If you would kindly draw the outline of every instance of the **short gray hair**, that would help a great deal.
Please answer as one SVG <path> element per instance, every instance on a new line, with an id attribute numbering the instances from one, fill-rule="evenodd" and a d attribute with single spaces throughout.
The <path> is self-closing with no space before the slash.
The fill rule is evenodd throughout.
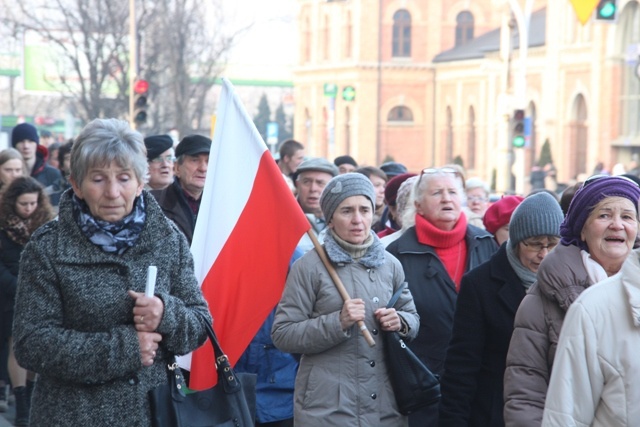
<path id="1" fill-rule="evenodd" d="M 439 178 L 450 176 L 451 172 L 446 171 L 450 167 L 434 168 L 433 172 L 425 174 L 423 173 L 419 175 L 412 189 L 410 200 L 402 217 L 403 223 L 411 223 L 415 217 L 417 210 L 415 206 L 415 201 L 421 200 L 424 192 L 428 186 L 430 181 Z M 466 196 L 462 177 L 456 172 L 454 176 L 457 190 L 462 204 L 466 200 Z"/>
<path id="2" fill-rule="evenodd" d="M 475 177 L 467 180 L 465 190 L 468 191 L 477 188 L 481 188 L 487 195 L 487 197 L 490 193 L 490 188 L 488 184 L 479 178 Z"/>
<path id="3" fill-rule="evenodd" d="M 120 167 L 131 168 L 140 183 L 145 183 L 148 176 L 148 164 L 143 137 L 140 133 L 130 128 L 126 121 L 115 119 L 94 119 L 84 127 L 74 142 L 71 154 L 71 165 L 70 169 L 71 175 L 77 185 L 81 184 L 91 168 L 98 166 L 106 166 L 114 162 Z"/>

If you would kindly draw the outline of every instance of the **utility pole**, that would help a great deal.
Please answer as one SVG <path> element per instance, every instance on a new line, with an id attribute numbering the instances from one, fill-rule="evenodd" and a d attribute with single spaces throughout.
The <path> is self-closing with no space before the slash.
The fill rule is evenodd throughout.
<path id="1" fill-rule="evenodd" d="M 518 72 L 515 76 L 514 82 L 513 103 L 511 110 L 512 114 L 515 110 L 524 110 L 526 113 L 527 103 L 527 63 L 530 22 L 534 0 L 526 0 L 524 9 L 522 9 L 518 0 L 508 0 L 511 11 L 517 25 L 519 37 L 519 43 Z M 510 181 L 509 188 L 516 191 L 517 193 L 524 194 L 524 187 L 525 169 L 524 160 L 524 149 L 518 149 L 514 150 L 511 141 L 509 141 L 510 158 L 512 162 L 509 168 L 509 176 L 512 171 L 516 179 L 516 185 L 513 189 Z"/>
<path id="2" fill-rule="evenodd" d="M 131 128 L 135 130 L 134 113 L 134 99 L 135 95 L 133 90 L 138 73 L 137 66 L 137 47 L 136 24 L 135 4 L 135 0 L 129 0 L 129 24 L 130 34 L 129 71 L 129 123 Z"/>

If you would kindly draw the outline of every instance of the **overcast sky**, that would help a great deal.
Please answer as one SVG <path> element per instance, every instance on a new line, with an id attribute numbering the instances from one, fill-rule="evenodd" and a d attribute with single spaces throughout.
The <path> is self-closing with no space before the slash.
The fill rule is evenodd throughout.
<path id="1" fill-rule="evenodd" d="M 242 66 L 242 73 L 251 72 L 259 78 L 262 73 L 267 78 L 273 78 L 284 70 L 291 68 L 297 59 L 297 35 L 295 19 L 296 15 L 296 0 L 224 0 L 225 15 L 230 17 L 237 28 L 241 28 L 253 24 L 250 30 L 240 37 L 232 52 L 230 62 L 230 73 L 238 72 L 238 66 Z"/>

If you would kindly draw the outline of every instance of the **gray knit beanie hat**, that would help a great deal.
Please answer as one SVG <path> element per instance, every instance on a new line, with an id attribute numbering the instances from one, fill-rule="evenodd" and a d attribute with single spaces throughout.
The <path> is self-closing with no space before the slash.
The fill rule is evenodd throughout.
<path id="1" fill-rule="evenodd" d="M 339 175 L 331 179 L 325 187 L 320 198 L 320 205 L 326 222 L 330 221 L 334 212 L 341 202 L 349 197 L 361 195 L 367 197 L 371 202 L 374 208 L 376 197 L 374 188 L 370 180 L 365 175 L 358 173 L 346 173 L 348 174 Z"/>
<path id="2" fill-rule="evenodd" d="M 562 211 L 558 202 L 554 197 L 545 192 L 540 192 L 529 196 L 522 201 L 517 207 L 513 213 L 509 225 L 509 240 L 513 248 L 520 242 L 530 237 L 547 235 L 554 236 L 560 236 L 559 228 L 564 218 Z"/>

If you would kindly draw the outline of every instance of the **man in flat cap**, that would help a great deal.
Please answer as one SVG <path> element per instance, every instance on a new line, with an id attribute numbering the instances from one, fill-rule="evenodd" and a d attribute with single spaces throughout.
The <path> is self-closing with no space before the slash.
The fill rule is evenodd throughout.
<path id="1" fill-rule="evenodd" d="M 334 164 L 323 158 L 311 158 L 302 162 L 295 173 L 295 183 L 297 191 L 297 199 L 302 209 L 310 223 L 315 234 L 318 235 L 326 228 L 326 223 L 320 205 L 320 197 L 324 188 L 331 179 L 338 175 L 338 169 Z M 299 244 L 299 247 L 305 251 L 310 250 L 313 246 L 309 237 L 305 234 Z"/>
<path id="2" fill-rule="evenodd" d="M 190 135 L 183 138 L 176 148 L 175 154 L 177 159 L 174 165 L 175 181 L 164 190 L 154 190 L 150 192 L 156 199 L 167 217 L 172 220 L 185 235 L 190 244 L 191 243 L 207 174 L 211 139 L 200 135 Z"/>
<path id="3" fill-rule="evenodd" d="M 144 141 L 147 151 L 147 156 L 149 167 L 149 180 L 146 185 L 146 190 L 161 190 L 166 188 L 174 182 L 174 174 L 173 170 L 174 166 L 175 158 L 173 146 L 173 139 L 168 135 L 153 135 L 145 138 Z"/>

